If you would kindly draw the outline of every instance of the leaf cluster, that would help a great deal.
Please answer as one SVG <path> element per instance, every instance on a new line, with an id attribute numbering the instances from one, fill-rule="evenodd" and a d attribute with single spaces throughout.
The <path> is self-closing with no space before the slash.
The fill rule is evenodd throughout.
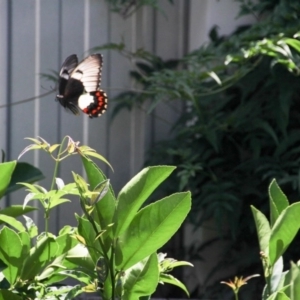
<path id="1" fill-rule="evenodd" d="M 229 37 L 219 37 L 217 28 L 213 28 L 210 34 L 212 41 L 180 59 L 175 67 L 157 68 L 154 62 L 160 58 L 141 57 L 135 67 L 140 77 L 134 76 L 142 90 L 120 94 L 116 100 L 126 107 L 148 105 L 148 111 L 155 113 L 155 109 L 160 110 L 159 103 L 172 104 L 173 101 L 182 101 L 185 110 L 179 113 L 170 139 L 156 144 L 150 151 L 148 164 L 158 164 L 162 162 L 178 166 L 176 176 L 172 177 L 173 182 L 165 186 L 170 193 L 175 186 L 183 190 L 190 189 L 193 194 L 193 205 L 189 220 L 197 227 L 201 226 L 205 220 L 213 218 L 220 236 L 229 240 L 231 246 L 224 251 L 224 260 L 215 268 L 226 268 L 234 263 L 238 268 L 244 269 L 257 263 L 256 248 L 253 237 L 254 231 L 248 205 L 253 204 L 265 212 L 268 208 L 266 204 L 267 197 L 263 192 L 274 177 L 285 190 L 292 201 L 299 195 L 299 160 L 300 134 L 299 130 L 300 96 L 299 84 L 300 50 L 299 32 L 300 20 L 300 1 L 241 1 L 241 14 L 252 13 L 257 17 L 257 23 L 239 28 Z M 152 72 L 145 72 L 146 68 Z"/>
<path id="2" fill-rule="evenodd" d="M 159 2 L 158 0 L 106 0 L 110 5 L 110 9 L 114 12 L 116 12 L 120 14 L 123 18 L 127 18 L 129 17 L 133 14 L 139 9 L 144 6 L 148 6 L 152 7 L 156 9 L 160 9 Z M 173 0 L 167 0 L 171 3 L 173 3 Z"/>
<path id="3" fill-rule="evenodd" d="M 54 178 L 57 188 L 52 185 L 49 191 L 40 185 L 26 182 L 22 183 L 29 193 L 25 198 L 23 207 L 17 206 L 8 207 L 0 212 L 0 291 L 0 297 L 13 300 L 28 299 L 71 299 L 85 292 L 96 292 L 104 299 L 110 300 L 121 299 L 134 300 L 143 297 L 149 298 L 155 291 L 159 283 L 167 283 L 175 285 L 188 294 L 186 287 L 183 283 L 170 274 L 173 268 L 186 265 L 193 266 L 188 262 L 171 259 L 157 252 L 177 231 L 186 217 L 191 207 L 191 197 L 190 192 L 175 193 L 148 205 L 143 204 L 160 184 L 174 171 L 175 167 L 167 166 L 156 166 L 145 168 L 127 183 L 116 197 L 110 182 L 100 169 L 89 157 L 95 157 L 109 164 L 106 159 L 87 146 L 79 146 L 79 142 L 75 142 L 67 135 L 61 144 L 50 145 L 42 138 L 30 139 L 33 143 L 24 149 L 21 155 L 30 150 L 43 150 L 55 161 Z M 57 236 L 48 231 L 48 223 L 51 211 L 54 207 L 70 202 L 69 195 L 78 196 L 83 215 L 76 214 L 78 226 L 73 228 L 69 226 L 62 228 Z M 79 175 L 73 172 L 74 182 L 65 185 L 62 179 L 56 177 L 59 162 L 74 154 L 80 154 L 86 172 L 88 183 Z M 40 231 L 31 218 L 25 215 L 25 226 L 16 217 L 36 209 L 28 206 L 28 201 L 38 200 L 44 209 L 45 225 L 45 233 Z M 0 163 L 0 193 L 4 193 L 8 187 L 16 162 Z M 80 284 L 69 286 L 60 283 L 68 277 L 76 279 Z"/>

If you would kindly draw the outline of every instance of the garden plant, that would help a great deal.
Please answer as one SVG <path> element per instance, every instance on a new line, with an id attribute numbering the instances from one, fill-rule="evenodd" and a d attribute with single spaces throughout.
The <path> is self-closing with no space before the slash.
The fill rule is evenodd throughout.
<path id="1" fill-rule="evenodd" d="M 178 114 L 178 120 L 174 125 L 169 139 L 155 144 L 149 152 L 147 164 L 159 164 L 163 162 L 178 167 L 164 186 L 165 191 L 171 194 L 178 185 L 181 191 L 191 190 L 193 195 L 193 207 L 188 219 L 195 229 L 207 225 L 206 221 L 214 221 L 214 227 L 209 229 L 218 233 L 219 239 L 228 241 L 223 256 L 215 267 L 208 275 L 206 281 L 192 292 L 193 297 L 223 299 L 227 288 L 218 284 L 218 280 L 208 288 L 208 283 L 218 272 L 235 266 L 234 273 L 245 275 L 259 273 L 261 269 L 252 216 L 249 208 L 252 204 L 265 214 L 267 210 L 267 196 L 265 192 L 272 179 L 276 178 L 277 182 L 286 192 L 291 203 L 299 198 L 300 187 L 299 183 L 300 109 L 300 42 L 299 38 L 300 18 L 300 1 L 270 0 L 251 1 L 238 0 L 240 7 L 239 16 L 251 14 L 255 20 L 252 24 L 241 26 L 229 36 L 219 36 L 217 27 L 212 28 L 210 35 L 211 42 L 177 60 L 165 61 L 153 54 L 141 49 L 132 54 L 123 43 L 106 45 L 96 49 L 114 49 L 135 62 L 131 75 L 141 89 L 129 90 L 118 95 L 115 100 L 118 104 L 115 111 L 136 106 L 156 116 L 156 110 L 162 102 L 167 105 L 175 103 L 177 108 L 184 107 Z M 186 251 L 188 259 L 209 259 L 202 256 L 201 250 L 213 243 L 213 239 L 204 244 L 195 241 Z M 246 286 L 245 299 L 255 299 L 259 297 L 263 283 L 261 278 L 256 278 L 258 284 Z M 297 257 L 299 242 L 297 236 L 286 254 L 287 265 L 289 260 Z"/>
<path id="2" fill-rule="evenodd" d="M 42 138 L 30 139 L 33 143 L 24 149 L 20 156 L 31 150 L 44 150 L 55 162 L 53 180 L 49 190 L 39 185 L 26 182 L 19 183 L 27 188 L 28 193 L 21 208 L 25 221 L 25 225 L 14 217 L 20 214 L 20 207 L 8 207 L 0 212 L 1 227 L 0 232 L 0 299 L 20 300 L 25 299 L 72 299 L 83 293 L 95 293 L 105 299 L 149 299 L 156 289 L 159 283 L 169 283 L 181 288 L 188 294 L 185 285 L 170 274 L 173 268 L 186 265 L 191 266 L 190 263 L 169 258 L 165 254 L 157 252 L 179 228 L 189 212 L 191 204 L 190 192 L 175 193 L 148 205 L 143 204 L 151 194 L 176 168 L 169 166 L 153 166 L 144 169 L 128 182 L 116 196 L 109 181 L 98 166 L 89 158 L 93 157 L 108 163 L 103 157 L 88 146 L 80 146 L 69 137 L 65 137 L 61 144 L 50 145 Z M 83 213 L 79 212 L 75 215 L 78 227 L 65 226 L 56 234 L 50 232 L 48 224 L 52 209 L 59 205 L 67 205 L 69 195 L 75 195 L 80 203 Z M 61 161 L 76 154 L 81 157 L 88 181 L 74 171 L 73 176 L 74 182 L 65 184 L 62 179 L 57 177 Z M 44 211 L 45 221 L 45 230 L 41 231 L 25 213 L 33 209 L 27 205 L 32 201 L 39 201 Z M 3 193 L 10 183 L 11 172 L 1 173 L 1 192 Z M 71 287 L 62 283 L 68 277 L 74 278 L 79 283 Z M 7 166 L 2 164 L 0 168 L 7 170 Z M 13 165 L 17 162 L 11 162 L 7 165 Z"/>

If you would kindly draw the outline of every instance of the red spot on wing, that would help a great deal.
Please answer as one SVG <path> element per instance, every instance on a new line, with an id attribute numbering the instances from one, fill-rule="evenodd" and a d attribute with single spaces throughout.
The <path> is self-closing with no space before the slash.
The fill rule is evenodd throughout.
<path id="1" fill-rule="evenodd" d="M 102 90 L 98 90 L 94 92 L 91 92 L 90 95 L 94 97 L 93 100 L 93 101 L 87 108 L 83 109 L 83 112 L 89 115 L 90 118 L 98 117 L 102 115 L 107 109 L 107 97 L 106 93 Z"/>

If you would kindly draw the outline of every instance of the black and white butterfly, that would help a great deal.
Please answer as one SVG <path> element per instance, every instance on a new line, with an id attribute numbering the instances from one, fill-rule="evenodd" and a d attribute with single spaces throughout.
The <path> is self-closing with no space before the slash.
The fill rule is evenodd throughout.
<path id="1" fill-rule="evenodd" d="M 62 65 L 59 75 L 58 92 L 60 93 L 55 97 L 63 107 L 69 110 L 77 116 L 79 113 L 79 109 L 81 110 L 91 118 L 98 117 L 102 115 L 107 110 L 107 96 L 105 92 L 99 88 L 101 80 L 101 71 L 103 63 L 103 59 L 101 54 L 93 54 L 84 59 L 83 61 L 78 64 L 78 57 L 74 54 L 66 58 L 66 59 Z"/>

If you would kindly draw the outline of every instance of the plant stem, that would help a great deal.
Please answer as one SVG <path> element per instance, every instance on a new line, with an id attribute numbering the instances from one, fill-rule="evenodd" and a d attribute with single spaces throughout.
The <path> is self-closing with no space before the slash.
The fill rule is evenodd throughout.
<path id="1" fill-rule="evenodd" d="M 53 190 L 54 189 L 57 175 L 60 161 L 60 156 L 63 151 L 62 152 L 63 146 L 63 145 L 67 137 L 64 137 L 61 144 L 60 145 L 57 157 L 55 160 L 55 164 L 52 181 L 51 185 L 50 190 Z M 48 205 L 49 206 L 45 207 L 45 212 L 44 216 L 45 220 L 45 228 L 46 236 L 48 233 L 49 223 L 50 213 L 50 209 L 51 199 L 48 199 Z"/>
<path id="2" fill-rule="evenodd" d="M 236 291 L 234 292 L 235 296 L 235 300 L 238 300 L 238 291 Z"/>
<path id="3" fill-rule="evenodd" d="M 112 300 L 116 299 L 115 298 L 115 283 L 114 266 L 115 250 L 115 241 L 114 239 L 112 245 L 111 249 L 111 253 L 110 266 L 110 273 L 112 285 Z"/>

